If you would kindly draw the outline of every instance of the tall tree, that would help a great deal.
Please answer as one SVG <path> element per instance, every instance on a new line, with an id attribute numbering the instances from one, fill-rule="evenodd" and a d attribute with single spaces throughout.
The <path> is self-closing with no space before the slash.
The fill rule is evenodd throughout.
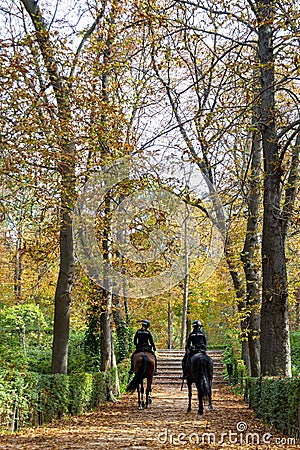
<path id="1" fill-rule="evenodd" d="M 76 53 L 70 74 L 67 76 L 60 68 L 55 47 L 51 38 L 50 31 L 37 2 L 33 0 L 21 0 L 31 19 L 36 33 L 35 37 L 39 47 L 52 90 L 55 97 L 59 127 L 57 129 L 57 141 L 60 151 L 59 158 L 56 162 L 61 177 L 60 202 L 60 266 L 55 296 L 54 330 L 52 360 L 52 373 L 67 373 L 67 366 L 69 331 L 71 293 L 74 271 L 74 258 L 72 224 L 72 213 L 75 196 L 75 147 L 72 126 L 72 116 L 70 100 L 70 93 L 74 71 L 79 53 L 87 39 L 91 36 L 103 14 L 103 9 L 99 14 L 92 25 L 84 35 Z"/>
<path id="2" fill-rule="evenodd" d="M 72 223 L 71 214 L 73 207 L 75 188 L 75 169 L 74 146 L 71 129 L 71 110 L 69 102 L 68 86 L 64 78 L 60 72 L 58 64 L 55 57 L 55 50 L 51 41 L 48 28 L 37 2 L 33 0 L 22 0 L 23 3 L 33 23 L 36 33 L 36 37 L 44 62 L 54 94 L 56 99 L 61 131 L 59 142 L 61 153 L 61 158 L 58 164 L 61 176 L 61 209 L 60 214 L 61 218 L 60 237 L 60 267 L 55 296 L 54 333 L 53 341 L 52 368 L 52 373 L 67 373 L 67 364 L 69 331 L 70 309 L 71 298 L 70 297 L 74 271 L 73 239 L 72 230 Z"/>
<path id="3" fill-rule="evenodd" d="M 261 162 L 261 137 L 258 124 L 260 116 L 259 91 L 259 79 L 257 75 L 257 71 L 254 71 L 253 106 L 251 134 L 251 148 L 249 180 L 245 187 L 248 192 L 246 193 L 247 213 L 247 226 L 243 250 L 241 254 L 246 280 L 246 316 L 245 320 L 249 350 L 249 371 L 250 375 L 256 377 L 260 375 L 260 341 L 259 337 L 260 329 L 260 316 L 261 296 L 259 279 L 260 277 L 260 271 L 258 267 L 257 254 L 259 250 L 259 224 L 261 200 L 261 182 L 262 177 Z"/>
<path id="4" fill-rule="evenodd" d="M 285 173 L 283 159 L 287 146 L 281 151 L 280 136 L 277 130 L 275 88 L 276 84 L 274 42 L 275 23 L 277 2 L 273 0 L 264 0 L 251 3 L 256 15 L 258 30 L 258 53 L 261 75 L 261 111 L 260 126 L 262 137 L 264 164 L 263 232 L 262 241 L 262 275 L 263 279 L 262 292 L 261 325 L 261 369 L 263 375 L 291 375 L 291 364 L 288 311 L 288 294 L 284 231 L 285 227 L 281 210 L 282 194 L 282 178 Z"/>

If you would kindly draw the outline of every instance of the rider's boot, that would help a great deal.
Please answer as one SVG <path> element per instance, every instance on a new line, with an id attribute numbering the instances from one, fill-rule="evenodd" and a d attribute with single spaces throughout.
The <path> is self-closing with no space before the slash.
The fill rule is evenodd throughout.
<path id="1" fill-rule="evenodd" d="M 182 374 L 179 378 L 183 380 L 186 378 L 187 374 L 188 362 L 188 358 L 187 354 L 185 354 L 182 360 Z"/>
<path id="2" fill-rule="evenodd" d="M 158 375 L 157 368 L 157 360 L 155 355 L 155 366 L 153 375 L 155 376 Z"/>

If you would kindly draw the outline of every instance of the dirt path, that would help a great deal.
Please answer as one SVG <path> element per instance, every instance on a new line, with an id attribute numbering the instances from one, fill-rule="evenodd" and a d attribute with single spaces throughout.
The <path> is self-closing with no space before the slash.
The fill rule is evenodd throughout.
<path id="1" fill-rule="evenodd" d="M 221 449 L 226 448 L 237 449 L 261 449 L 276 448 L 293 449 L 300 448 L 300 442 L 291 444 L 287 438 L 272 430 L 271 426 L 265 426 L 256 418 L 241 398 L 233 395 L 229 390 L 223 389 L 213 391 L 214 410 L 210 411 L 206 409 L 203 416 L 197 416 L 196 391 L 194 395 L 192 413 L 187 414 L 187 392 L 186 387 L 182 392 L 178 389 L 161 390 L 155 387 L 153 391 L 153 402 L 149 409 L 141 411 L 137 410 L 136 394 L 123 396 L 121 400 L 116 403 L 108 403 L 104 405 L 97 411 L 51 423 L 46 426 L 28 430 L 12 435 L 0 434 L 0 449 L 45 450 L 57 449 L 61 450 L 122 449 L 173 449 L 179 448 L 198 449 Z"/>

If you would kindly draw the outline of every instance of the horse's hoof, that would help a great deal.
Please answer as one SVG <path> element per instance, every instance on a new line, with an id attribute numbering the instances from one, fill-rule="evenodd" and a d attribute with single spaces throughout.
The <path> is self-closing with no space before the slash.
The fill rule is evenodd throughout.
<path id="1" fill-rule="evenodd" d="M 208 410 L 213 410 L 214 409 L 212 405 L 209 405 L 208 408 Z"/>
<path id="2" fill-rule="evenodd" d="M 187 413 L 190 413 L 191 412 L 191 408 L 188 408 L 187 411 Z"/>
<path id="3" fill-rule="evenodd" d="M 138 410 L 142 410 L 143 408 L 140 404 L 138 407 Z"/>
<path id="4" fill-rule="evenodd" d="M 148 401 L 150 405 L 151 403 L 152 405 L 152 399 L 150 397 Z"/>
<path id="5" fill-rule="evenodd" d="M 202 413 L 199 409 L 198 411 L 198 415 L 203 415 L 203 410 Z"/>

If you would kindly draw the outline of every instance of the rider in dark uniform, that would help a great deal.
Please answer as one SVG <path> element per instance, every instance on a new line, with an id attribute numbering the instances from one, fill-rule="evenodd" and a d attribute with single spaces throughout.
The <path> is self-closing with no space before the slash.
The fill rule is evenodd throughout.
<path id="1" fill-rule="evenodd" d="M 197 353 L 206 351 L 206 338 L 204 334 L 201 330 L 202 324 L 199 320 L 195 320 L 192 324 L 193 330 L 189 335 L 187 341 L 185 350 L 187 350 L 182 360 L 182 368 L 183 372 L 182 379 L 186 377 L 187 370 L 188 368 L 188 364 L 192 356 Z"/>
<path id="2" fill-rule="evenodd" d="M 157 375 L 157 361 L 155 353 L 156 349 L 153 339 L 152 335 L 148 329 L 150 326 L 150 322 L 147 320 L 142 320 L 142 328 L 137 331 L 134 337 L 134 345 L 136 346 L 136 350 L 134 352 L 131 357 L 131 363 L 130 374 L 134 373 L 133 366 L 133 359 L 134 355 L 142 351 L 148 352 L 154 355 L 155 359 L 155 364 L 154 375 Z"/>

